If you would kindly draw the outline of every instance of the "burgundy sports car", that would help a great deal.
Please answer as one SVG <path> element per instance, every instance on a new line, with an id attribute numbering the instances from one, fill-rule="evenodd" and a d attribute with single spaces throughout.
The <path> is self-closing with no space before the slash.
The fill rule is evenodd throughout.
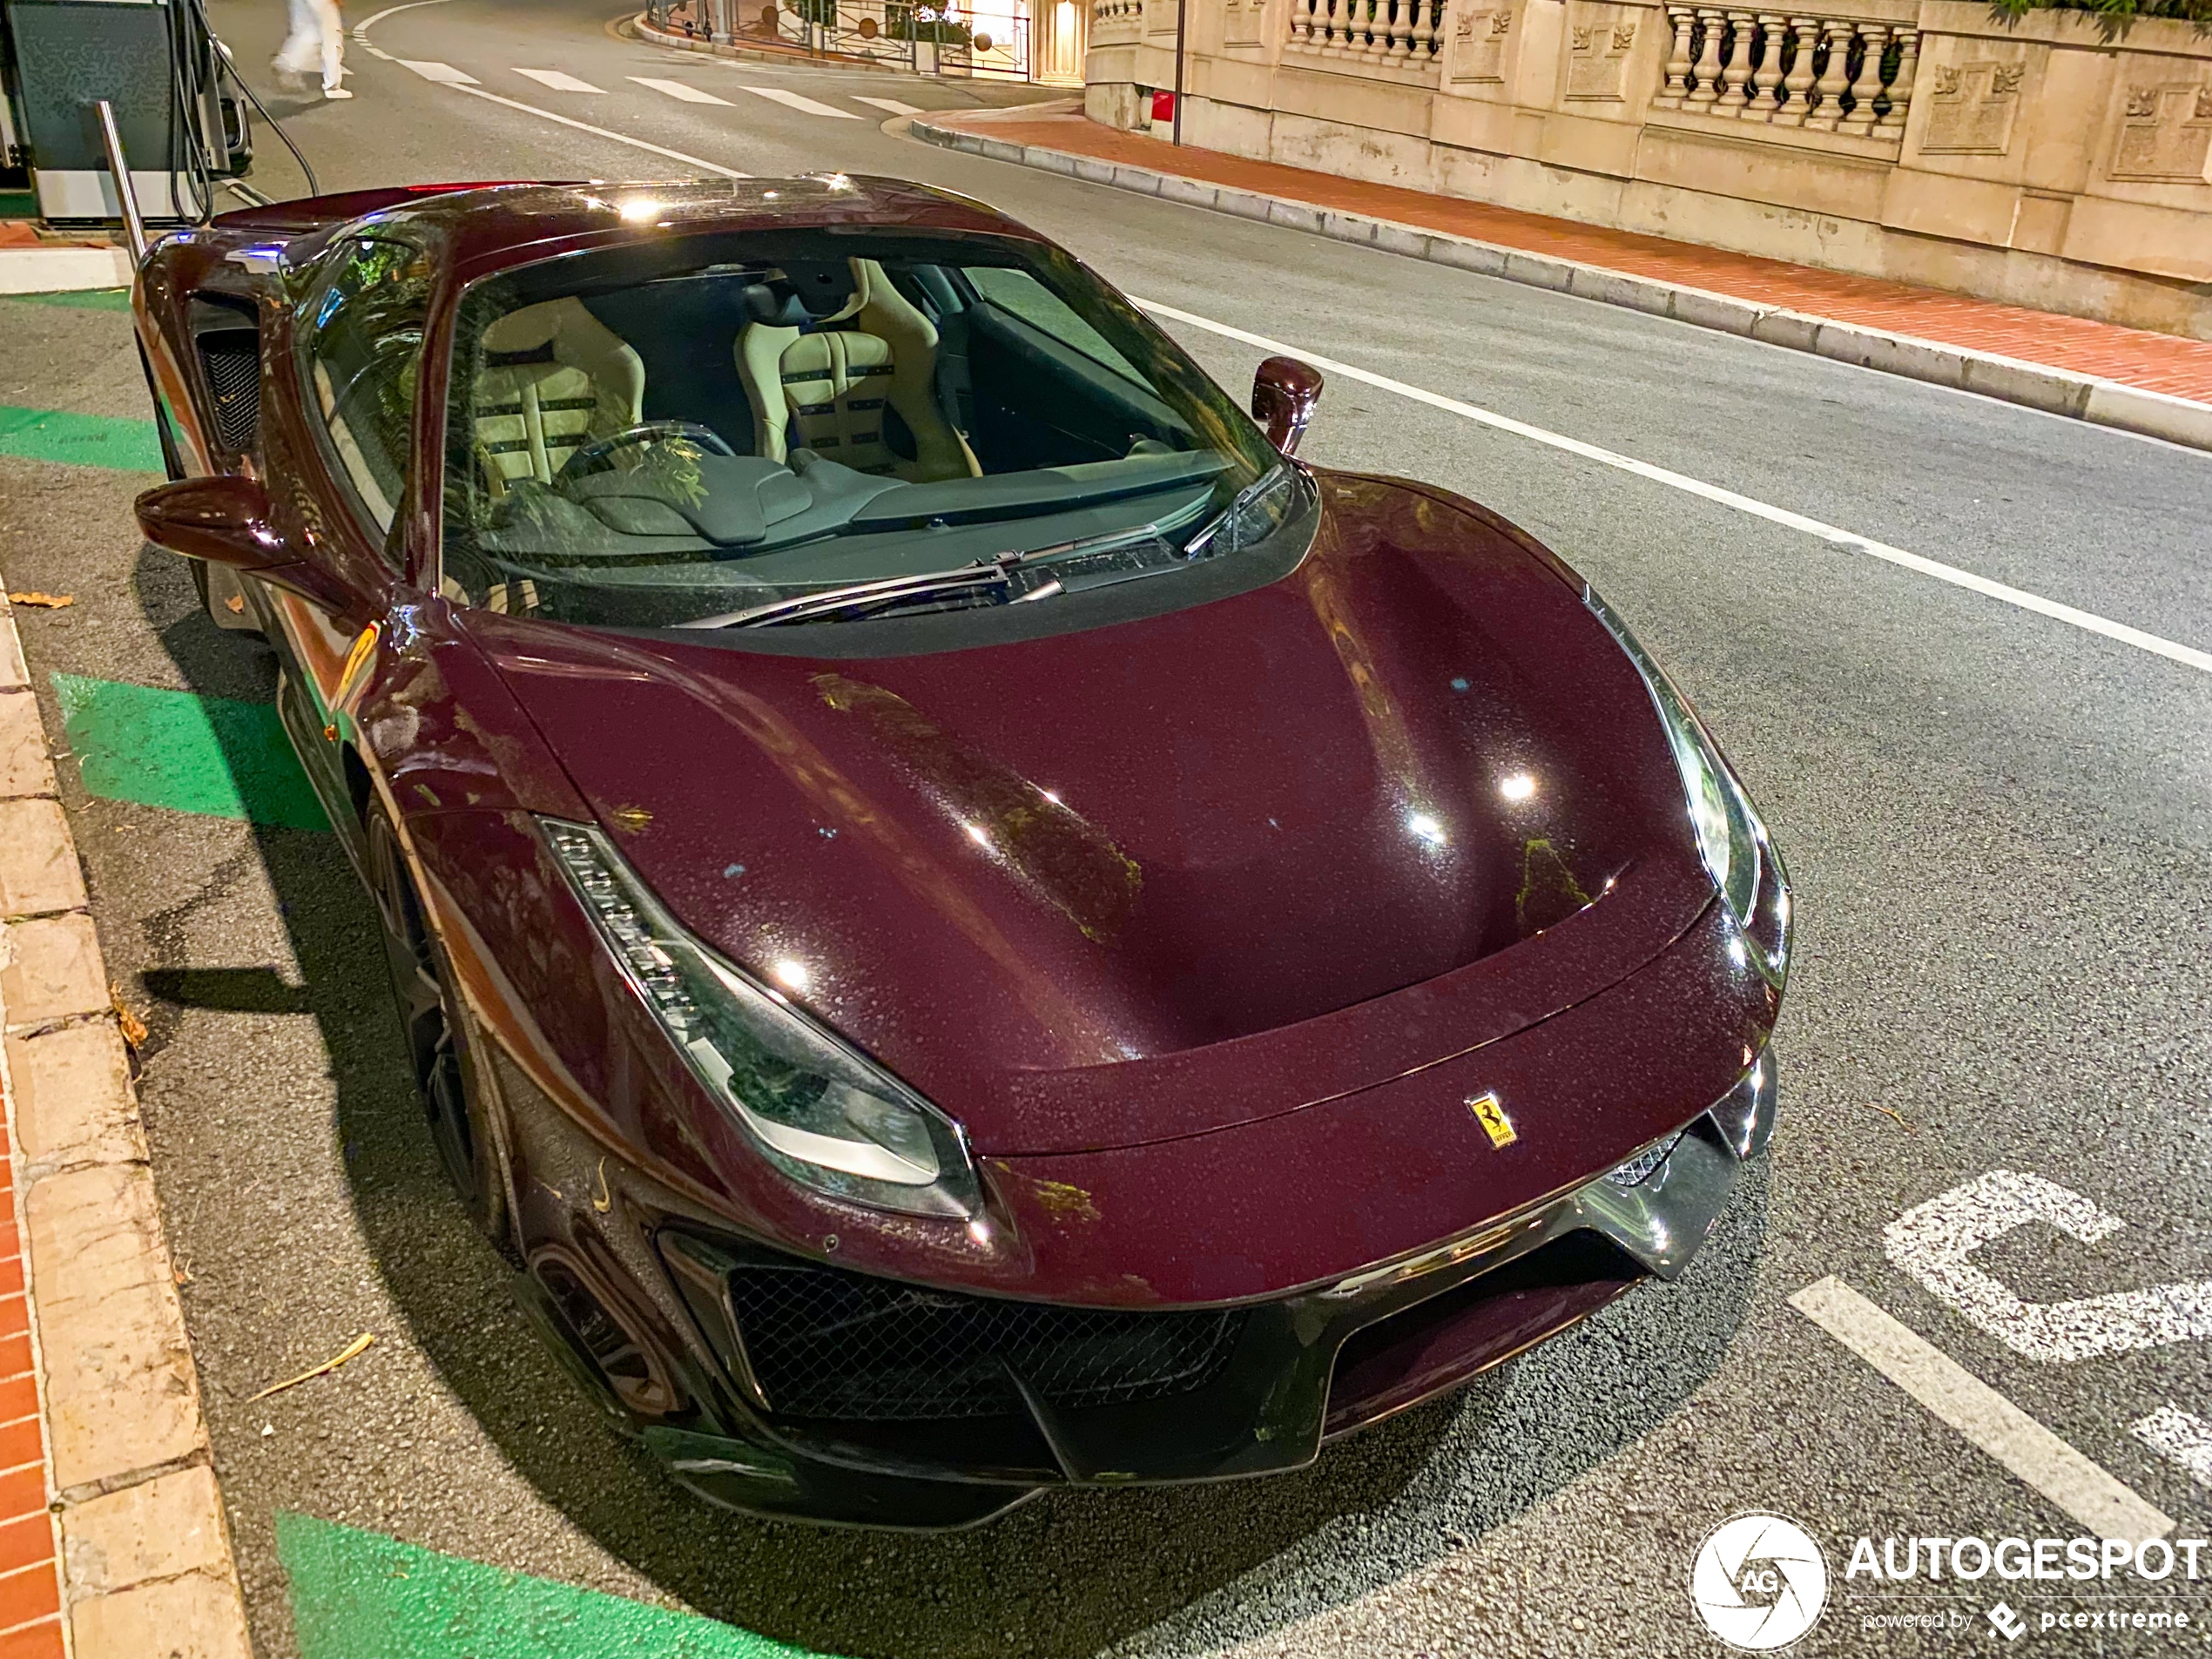
<path id="1" fill-rule="evenodd" d="M 681 1483 L 719 1505 L 819 1521 L 929 1527 L 977 1522 L 1052 1485 L 1197 1481 L 1300 1467 L 1327 1441 L 1451 1389 L 1691 1258 L 1770 1129 L 1791 907 L 1782 860 L 1700 719 L 1615 615 L 1558 558 L 1487 509 L 1433 487 L 1293 461 L 1320 377 L 1286 358 L 1260 367 L 1249 416 L 1142 313 L 1062 248 L 974 201 L 914 184 L 833 176 L 671 187 L 522 184 L 361 192 L 240 212 L 165 239 L 143 266 L 135 309 L 173 481 L 138 502 L 145 536 L 192 560 L 214 620 L 262 634 L 281 659 L 280 713 L 350 860 L 374 897 L 431 1139 L 466 1204 L 516 1263 L 522 1303 L 590 1394 Z"/>

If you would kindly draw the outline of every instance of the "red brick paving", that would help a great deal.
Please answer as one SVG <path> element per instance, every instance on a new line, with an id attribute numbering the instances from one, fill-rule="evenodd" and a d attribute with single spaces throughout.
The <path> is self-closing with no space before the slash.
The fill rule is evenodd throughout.
<path id="1" fill-rule="evenodd" d="M 60 1596 L 49 1498 L 43 1422 L 36 1379 L 30 1374 L 30 1312 L 24 1290 L 9 1136 L 0 1118 L 0 1659 L 64 1659 Z"/>
<path id="2" fill-rule="evenodd" d="M 930 114 L 931 124 L 1011 142 L 1037 145 L 1549 255 L 1973 350 L 1993 353 L 2198 401 L 2212 401 L 2212 344 L 1594 226 L 1185 146 L 1101 125 L 1076 114 L 968 111 Z"/>

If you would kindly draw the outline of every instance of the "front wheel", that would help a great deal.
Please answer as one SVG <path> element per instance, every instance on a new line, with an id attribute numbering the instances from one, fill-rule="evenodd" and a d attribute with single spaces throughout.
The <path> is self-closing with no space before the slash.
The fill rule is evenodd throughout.
<path id="1" fill-rule="evenodd" d="M 507 1238 L 505 1191 L 489 1150 L 488 1130 L 471 1082 L 474 1069 L 466 1022 L 444 953 L 429 929 L 396 832 L 381 805 L 371 809 L 366 832 L 367 863 L 381 919 L 384 948 L 412 1074 L 440 1164 L 477 1226 L 496 1242 Z"/>

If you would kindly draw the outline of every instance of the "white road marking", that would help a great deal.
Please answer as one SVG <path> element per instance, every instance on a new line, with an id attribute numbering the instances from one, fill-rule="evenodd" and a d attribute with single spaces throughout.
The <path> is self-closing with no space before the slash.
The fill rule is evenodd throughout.
<path id="1" fill-rule="evenodd" d="M 604 89 L 559 71 L 513 66 L 513 71 L 538 82 L 551 90 L 576 93 L 604 95 Z"/>
<path id="2" fill-rule="evenodd" d="M 628 79 L 682 102 L 731 107 L 728 101 L 677 80 L 631 76 Z"/>
<path id="3" fill-rule="evenodd" d="M 1133 297 L 1134 302 L 1159 317 L 1178 321 L 1275 354 L 1290 354 L 1320 368 L 1498 429 L 1648 479 L 1890 563 L 2131 646 L 2204 672 L 2212 673 L 2212 654 L 1912 553 L 1665 469 L 1321 355 L 1162 304 Z"/>
<path id="4" fill-rule="evenodd" d="M 2123 1538 L 2137 1541 L 2169 1534 L 2176 1523 L 2097 1464 L 1840 1279 L 1831 1277 L 1805 1286 L 1789 1298 L 1793 1305 L 1929 1411 L 2099 1538 Z"/>
<path id="5" fill-rule="evenodd" d="M 726 179 L 745 179 L 752 175 L 691 155 L 577 120 L 485 91 L 477 85 L 456 85 L 461 92 L 614 142 L 651 152 Z"/>
<path id="6" fill-rule="evenodd" d="M 436 3 L 444 3 L 447 0 L 407 0 L 407 3 L 388 7 L 365 19 L 354 29 L 356 39 L 365 39 L 368 30 L 385 18 L 400 12 Z"/>
<path id="7" fill-rule="evenodd" d="M 2212 1423 L 2168 1405 L 2130 1426 L 2133 1433 L 2144 1443 L 2187 1470 L 2196 1482 L 2212 1487 Z"/>
<path id="8" fill-rule="evenodd" d="M 781 88 L 745 84 L 743 90 L 804 112 L 841 119 L 857 119 L 861 118 L 848 111 Z"/>
<path id="9" fill-rule="evenodd" d="M 894 99 L 853 94 L 854 99 L 896 116 L 913 116 L 924 112 L 918 108 Z"/>
<path id="10" fill-rule="evenodd" d="M 448 64 L 440 62 L 397 59 L 400 64 L 427 80 L 439 84 L 460 86 L 471 86 L 478 84 L 475 78 Z"/>
<path id="11" fill-rule="evenodd" d="M 2040 1176 L 1998 1169 L 1954 1188 L 1906 1211 L 1885 1230 L 1885 1250 L 1893 1264 L 1988 1333 L 2031 1359 L 2044 1363 L 2067 1363 L 2212 1337 L 2212 1281 L 2177 1282 L 2051 1304 L 2029 1303 L 1967 1259 L 1973 1251 L 2029 1223 L 2041 1222 L 2085 1244 L 2096 1244 L 2126 1224 L 2089 1199 Z"/>

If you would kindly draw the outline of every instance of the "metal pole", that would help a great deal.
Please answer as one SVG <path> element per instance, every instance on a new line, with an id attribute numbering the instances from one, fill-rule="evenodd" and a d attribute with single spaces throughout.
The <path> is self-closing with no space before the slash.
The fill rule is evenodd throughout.
<path id="1" fill-rule="evenodd" d="M 1177 13 L 1171 137 L 1173 145 L 1180 146 L 1184 109 L 1185 52 L 1188 0 L 1177 0 Z"/>
<path id="2" fill-rule="evenodd" d="M 107 161 L 117 186 L 120 208 L 134 262 L 143 260 L 147 248 L 146 233 L 124 154 L 119 132 L 111 102 L 103 98 L 95 104 Z"/>

